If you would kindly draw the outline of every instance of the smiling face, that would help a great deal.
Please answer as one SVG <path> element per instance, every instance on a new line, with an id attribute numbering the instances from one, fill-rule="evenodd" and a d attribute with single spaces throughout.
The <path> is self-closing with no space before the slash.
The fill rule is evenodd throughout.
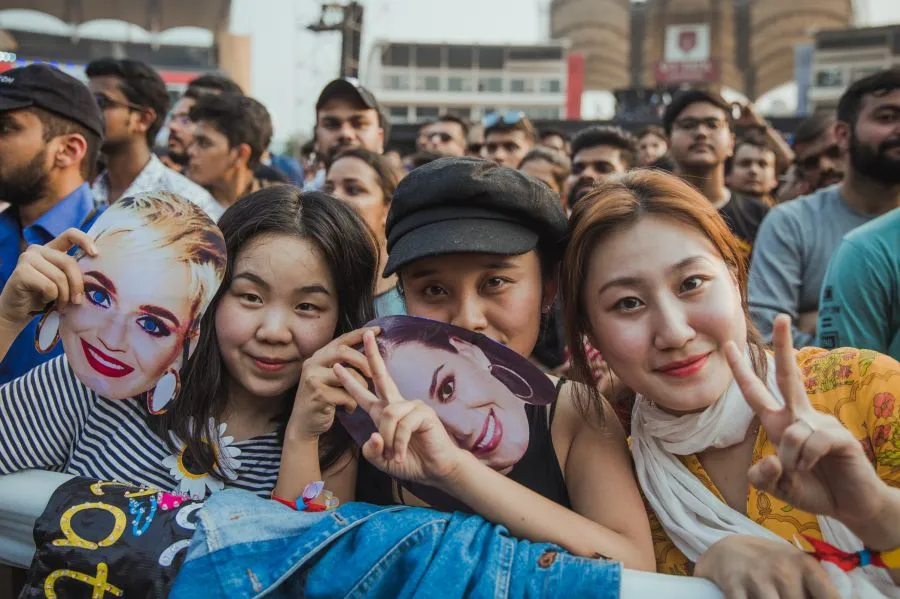
<path id="1" fill-rule="evenodd" d="M 135 247 L 135 237 L 142 234 L 138 231 L 126 231 L 100 237 L 97 242 L 98 253 L 96 257 L 84 256 L 77 263 L 84 276 L 85 298 L 82 304 L 68 306 L 61 315 L 60 336 L 69 362 L 78 378 L 105 398 L 117 400 L 136 396 L 153 388 L 161 376 L 171 367 L 179 367 L 186 336 L 192 324 L 194 303 L 182 290 L 190 288 L 190 270 L 170 248 L 158 249 L 149 253 Z"/>
<path id="2" fill-rule="evenodd" d="M 737 281 L 711 242 L 696 229 L 671 218 L 649 215 L 630 227 L 612 234 L 594 247 L 588 260 L 586 285 L 582 291 L 584 307 L 588 314 L 593 343 L 624 385 L 668 410 L 682 412 L 702 410 L 714 403 L 733 381 L 723 350 L 726 341 L 734 340 L 742 350 L 746 346 L 747 332 Z"/>
<path id="3" fill-rule="evenodd" d="M 455 351 L 436 347 L 420 342 L 406 342 L 391 347 L 386 362 L 388 370 L 405 396 L 420 399 L 433 408 L 444 425 L 460 447 L 471 452 L 485 464 L 498 471 L 507 471 L 522 458 L 529 444 L 529 428 L 523 402 L 490 372 L 491 363 L 480 348 L 455 337 L 450 341 Z"/>
<path id="4" fill-rule="evenodd" d="M 408 314 L 452 324 L 487 336 L 509 347 L 524 357 L 531 355 L 539 335 L 542 303 L 555 295 L 555 282 L 542 282 L 539 258 L 535 250 L 518 256 L 505 256 L 486 254 L 453 254 L 421 259 L 402 269 L 401 275 Z"/>
<path id="5" fill-rule="evenodd" d="M 246 244 L 236 256 L 231 284 L 216 308 L 215 325 L 219 350 L 229 375 L 232 392 L 243 392 L 258 397 L 278 397 L 297 385 L 304 360 L 331 340 L 335 333 L 338 317 L 337 292 L 331 274 L 317 247 L 308 240 L 286 235 L 266 234 L 258 237 Z"/>

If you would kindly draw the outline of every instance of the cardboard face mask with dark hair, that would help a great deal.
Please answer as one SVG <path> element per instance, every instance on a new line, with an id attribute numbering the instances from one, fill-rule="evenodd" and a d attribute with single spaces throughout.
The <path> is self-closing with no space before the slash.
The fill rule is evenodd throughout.
<path id="1" fill-rule="evenodd" d="M 84 297 L 80 305 L 70 304 L 60 311 L 52 304 L 39 320 L 34 343 L 38 352 L 47 353 L 59 342 L 73 371 L 80 381 L 106 399 L 115 400 L 144 396 L 151 414 L 163 414 L 180 390 L 180 371 L 195 348 L 198 340 L 200 319 L 223 280 L 226 260 L 225 240 L 215 224 L 199 208 L 174 194 L 157 192 L 120 199 L 109 207 L 95 222 L 88 233 L 95 241 L 99 253 L 93 257 L 79 251 L 75 256 L 84 281 Z"/>
<path id="2" fill-rule="evenodd" d="M 481 334 L 440 322 L 405 316 L 379 318 L 368 325 L 381 327 L 378 343 L 388 371 L 403 396 L 409 400 L 420 400 L 433 408 L 449 433 L 459 446 L 469 451 L 485 464 L 504 474 L 511 472 L 527 451 L 530 441 L 530 429 L 526 405 L 548 405 L 555 400 L 555 387 L 549 378 L 529 361 L 510 349 Z M 376 429 L 370 417 L 360 408 L 349 414 L 339 412 L 339 418 L 356 443 L 362 445 Z M 433 488 L 404 482 L 411 492 L 436 507 L 443 509 L 460 509 L 459 502 Z"/>

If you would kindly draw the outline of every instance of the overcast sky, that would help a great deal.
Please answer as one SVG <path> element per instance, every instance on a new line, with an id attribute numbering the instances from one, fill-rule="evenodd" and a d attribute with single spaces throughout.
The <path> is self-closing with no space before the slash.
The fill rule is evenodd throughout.
<path id="1" fill-rule="evenodd" d="M 308 135 L 314 119 L 314 102 L 321 87 L 337 75 L 340 50 L 338 33 L 315 34 L 305 29 L 307 25 L 318 20 L 320 0 L 232 0 L 231 31 L 252 37 L 252 94 L 268 106 L 275 123 L 276 140 L 280 142 L 296 131 Z M 363 65 L 370 59 L 371 41 L 375 39 L 426 41 L 500 43 L 534 42 L 548 39 L 550 0 L 359 0 L 365 5 Z M 63 22 L 33 11 L 13 10 L 0 13 L 0 26 L 30 29 L 65 35 L 71 32 Z M 871 24 L 900 23 L 900 0 L 854 0 L 861 25 Z M 80 36 L 140 40 L 150 39 L 144 31 L 117 21 L 95 21 L 79 28 Z M 210 45 L 212 32 L 190 28 L 183 28 L 163 33 L 160 42 Z"/>
<path id="2" fill-rule="evenodd" d="M 307 132 L 312 125 L 315 99 L 322 86 L 337 74 L 340 48 L 337 33 L 315 34 L 306 30 L 306 25 L 319 19 L 318 0 L 233 0 L 232 31 L 252 35 L 253 61 L 253 93 L 270 108 L 276 118 L 276 129 Z M 361 0 L 365 6 L 363 64 L 369 60 L 369 48 L 373 39 L 470 42 L 532 42 L 546 39 L 549 27 L 548 0 Z M 900 0 L 856 0 L 862 7 L 858 11 L 865 24 L 900 23 Z"/>

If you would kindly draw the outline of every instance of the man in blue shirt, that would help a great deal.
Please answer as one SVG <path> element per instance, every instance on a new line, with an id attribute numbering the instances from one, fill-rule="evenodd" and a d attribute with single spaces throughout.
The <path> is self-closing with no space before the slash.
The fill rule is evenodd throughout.
<path id="1" fill-rule="evenodd" d="M 69 228 L 89 229 L 99 213 L 87 181 L 93 176 L 103 135 L 103 124 L 100 111 L 89 89 L 76 79 L 52 67 L 37 64 L 4 72 L 0 77 L 0 203 L 0 287 L 4 286 L 15 268 L 20 254 L 29 244 L 45 244 Z M 49 354 L 39 354 L 34 346 L 37 317 L 16 339 L 0 367 L 0 384 L 13 380 L 40 363 L 62 353 L 61 343 Z"/>

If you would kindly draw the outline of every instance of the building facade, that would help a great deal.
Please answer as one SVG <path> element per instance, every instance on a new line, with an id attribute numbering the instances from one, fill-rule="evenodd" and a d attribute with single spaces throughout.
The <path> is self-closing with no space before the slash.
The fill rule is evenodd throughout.
<path id="1" fill-rule="evenodd" d="M 557 119 L 565 115 L 566 93 L 566 45 L 561 42 L 545 45 L 473 45 L 375 41 L 366 70 L 363 83 L 374 92 L 394 123 L 414 123 L 433 119 L 443 114 L 451 114 L 476 121 L 491 111 L 521 110 L 533 119 Z"/>
<path id="2" fill-rule="evenodd" d="M 777 87 L 794 79 L 795 47 L 812 42 L 814 31 L 850 26 L 853 21 L 853 0 L 647 0 L 639 3 L 626 0 L 553 0 L 551 4 L 551 36 L 571 40 L 571 51 L 585 54 L 585 89 L 590 90 L 664 90 L 674 86 L 699 84 L 736 90 L 754 99 Z"/>
<path id="3" fill-rule="evenodd" d="M 849 85 L 861 78 L 881 70 L 900 66 L 900 25 L 824 31 L 816 33 L 813 57 L 812 78 L 809 95 L 809 103 L 813 111 L 835 110 L 840 97 Z"/>

